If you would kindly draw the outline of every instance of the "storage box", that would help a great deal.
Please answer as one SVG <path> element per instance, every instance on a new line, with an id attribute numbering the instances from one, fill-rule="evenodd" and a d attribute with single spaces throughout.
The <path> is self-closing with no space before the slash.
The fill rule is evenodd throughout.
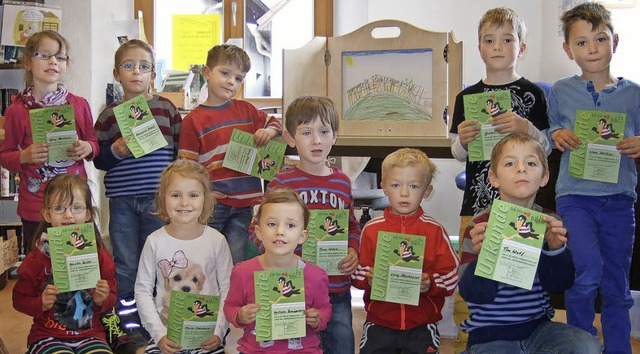
<path id="1" fill-rule="evenodd" d="M 187 93 L 183 90 L 177 92 L 168 92 L 162 91 L 154 92 L 154 94 L 164 97 L 171 101 L 178 109 L 190 109 L 189 107 Z"/>
<path id="2" fill-rule="evenodd" d="M 15 230 L 7 230 L 7 238 L 6 240 L 0 237 L 0 273 L 2 273 L 6 270 L 12 267 L 17 263 L 19 258 L 18 253 L 18 241 L 16 235 Z"/>

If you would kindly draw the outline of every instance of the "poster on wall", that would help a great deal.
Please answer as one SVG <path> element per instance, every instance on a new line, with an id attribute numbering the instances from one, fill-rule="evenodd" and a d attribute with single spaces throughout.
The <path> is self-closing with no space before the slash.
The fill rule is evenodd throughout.
<path id="1" fill-rule="evenodd" d="M 24 47 L 29 38 L 35 33 L 45 30 L 49 30 L 60 31 L 61 17 L 62 10 L 58 8 L 39 6 L 37 4 L 29 5 L 25 5 L 4 1 L 4 9 L 2 17 L 2 29 L 0 41 L 0 45 Z"/>

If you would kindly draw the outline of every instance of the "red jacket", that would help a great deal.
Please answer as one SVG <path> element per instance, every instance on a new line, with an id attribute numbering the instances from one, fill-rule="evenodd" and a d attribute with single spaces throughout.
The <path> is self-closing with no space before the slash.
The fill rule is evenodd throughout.
<path id="1" fill-rule="evenodd" d="M 434 323 L 442 319 L 441 311 L 446 297 L 453 294 L 458 282 L 459 259 L 449 240 L 447 233 L 441 225 L 430 217 L 420 208 L 413 215 L 403 216 L 392 213 L 391 208 L 386 208 L 383 215 L 373 219 L 367 223 L 362 231 L 359 264 L 356 272 L 352 277 L 352 282 L 355 287 L 365 290 L 364 299 L 367 316 L 366 320 L 380 326 L 400 330 L 408 330 L 422 325 Z M 378 231 L 384 231 L 426 236 L 426 240 L 423 269 L 423 273 L 428 273 L 432 285 L 427 292 L 421 293 L 418 306 L 407 305 L 381 301 L 371 300 L 370 295 L 371 287 L 363 273 L 365 267 L 374 267 Z"/>

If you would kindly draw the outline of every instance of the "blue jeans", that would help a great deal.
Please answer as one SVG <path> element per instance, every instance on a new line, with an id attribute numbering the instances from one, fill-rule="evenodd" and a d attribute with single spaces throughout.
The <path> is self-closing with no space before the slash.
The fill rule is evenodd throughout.
<path id="1" fill-rule="evenodd" d="M 253 215 L 251 207 L 236 208 L 217 202 L 214 207 L 213 218 L 209 225 L 224 235 L 227 241 L 231 252 L 233 263 L 236 264 L 244 260 L 247 249 L 247 242 L 249 242 L 249 227 L 251 223 Z"/>
<path id="2" fill-rule="evenodd" d="M 110 216 L 109 229 L 114 259 L 116 267 L 116 279 L 118 283 L 118 297 L 121 299 L 133 297 L 138 265 L 141 253 L 147 237 L 153 232 L 163 227 L 165 223 L 152 213 L 155 209 L 154 195 L 149 196 L 115 197 L 109 199 Z"/>
<path id="3" fill-rule="evenodd" d="M 352 326 L 351 292 L 348 290 L 342 293 L 330 294 L 330 302 L 332 306 L 332 315 L 324 331 L 319 332 L 322 344 L 324 354 L 332 354 L 336 353 L 350 354 L 355 353 L 354 334 Z"/>
<path id="4" fill-rule="evenodd" d="M 586 331 L 565 324 L 548 321 L 543 323 L 530 335 L 528 339 L 521 341 L 496 341 L 473 345 L 466 352 L 470 354 L 532 354 L 536 353 L 561 354 L 601 354 L 601 346 L 597 339 Z M 508 326 L 504 329 L 508 332 Z"/>
<path id="5" fill-rule="evenodd" d="M 599 289 L 602 298 L 601 321 L 605 350 L 605 354 L 631 354 L 630 337 L 631 329 L 629 311 L 633 304 L 629 286 L 629 276 L 635 230 L 635 215 L 633 198 L 620 194 L 608 196 L 586 196 L 570 195 L 557 198 L 557 212 L 562 217 L 569 236 L 568 245 L 572 253 L 576 271 L 576 276 L 573 287 L 565 292 L 565 299 L 567 311 L 567 323 L 587 331 L 595 336 L 597 331 L 593 324 L 595 316 L 595 300 Z"/>

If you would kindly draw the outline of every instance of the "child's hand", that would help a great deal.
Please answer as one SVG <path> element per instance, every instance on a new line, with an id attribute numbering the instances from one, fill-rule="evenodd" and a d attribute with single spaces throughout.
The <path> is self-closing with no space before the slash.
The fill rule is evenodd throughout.
<path id="1" fill-rule="evenodd" d="M 255 321 L 256 317 L 256 313 L 260 310 L 260 304 L 247 304 L 241 308 L 237 315 L 237 321 L 239 324 L 246 325 L 251 323 Z"/>
<path id="2" fill-rule="evenodd" d="M 163 354 L 174 354 L 180 351 L 181 349 L 180 345 L 170 340 L 166 335 L 162 337 L 157 345 Z"/>
<path id="3" fill-rule="evenodd" d="M 320 313 L 317 309 L 313 308 L 310 308 L 304 311 L 306 318 L 306 323 L 310 328 L 315 329 L 319 326 L 321 319 Z"/>
<path id="4" fill-rule="evenodd" d="M 430 281 L 429 274 L 427 273 L 422 273 L 420 284 L 420 292 L 423 293 L 427 292 L 430 288 L 431 283 Z"/>
<path id="5" fill-rule="evenodd" d="M 635 159 L 640 157 L 640 136 L 634 136 L 625 139 L 617 143 L 616 147 L 621 154 L 628 155 L 629 158 Z"/>
<path id="6" fill-rule="evenodd" d="M 470 234 L 473 246 L 473 252 L 478 255 L 482 247 L 482 242 L 486 236 L 485 233 L 488 222 L 477 223 L 470 231 Z"/>
<path id="7" fill-rule="evenodd" d="M 548 245 L 550 250 L 556 250 L 562 247 L 567 241 L 567 229 L 563 226 L 563 222 L 550 215 L 546 215 L 541 219 L 546 222 L 547 226 L 544 238 Z"/>
<path id="8" fill-rule="evenodd" d="M 109 296 L 110 288 L 108 284 L 107 280 L 101 279 L 97 282 L 96 288 L 94 289 L 92 297 L 93 297 L 94 304 L 97 306 L 101 306 L 108 297 Z"/>
<path id="9" fill-rule="evenodd" d="M 113 152 L 118 156 L 118 157 L 123 158 L 127 156 L 131 153 L 130 150 L 126 144 L 130 139 L 130 138 L 125 139 L 125 138 L 120 137 L 122 138 L 117 139 L 112 145 Z"/>
<path id="10" fill-rule="evenodd" d="M 512 111 L 508 111 L 493 118 L 493 122 L 492 125 L 496 126 L 496 131 L 500 133 L 505 133 L 522 132 L 527 133 L 529 125 L 528 121 Z"/>
<path id="11" fill-rule="evenodd" d="M 215 334 L 212 338 L 206 341 L 201 344 L 200 349 L 201 349 L 208 351 L 212 351 L 220 346 L 221 342 L 221 338 L 216 335 Z"/>
<path id="12" fill-rule="evenodd" d="M 560 129 L 553 132 L 551 137 L 554 143 L 556 148 L 562 152 L 564 152 L 566 148 L 570 151 L 575 149 L 579 147 L 581 143 L 580 139 L 571 131 L 567 129 Z"/>
<path id="13" fill-rule="evenodd" d="M 40 143 L 36 144 L 33 144 L 21 151 L 20 156 L 20 164 L 38 164 L 43 163 L 47 160 L 48 156 L 48 144 L 44 143 Z"/>
<path id="14" fill-rule="evenodd" d="M 358 263 L 358 255 L 356 250 L 350 247 L 349 246 L 347 256 L 338 263 L 338 268 L 343 274 L 347 275 L 351 275 L 356 270 Z"/>
<path id="15" fill-rule="evenodd" d="M 258 129 L 254 134 L 254 142 L 256 146 L 261 147 L 268 143 L 269 141 L 277 135 L 277 131 L 275 129 L 269 128 L 261 128 L 263 129 Z"/>
<path id="16" fill-rule="evenodd" d="M 470 120 L 465 120 L 458 125 L 458 135 L 461 145 L 466 149 L 469 142 L 473 141 L 478 135 L 480 131 L 480 126 L 478 122 Z"/>
<path id="17" fill-rule="evenodd" d="M 44 289 L 41 296 L 42 300 L 42 311 L 46 311 L 50 310 L 55 302 L 56 298 L 59 293 L 59 292 L 56 286 L 51 284 L 48 284 Z"/>
<path id="18" fill-rule="evenodd" d="M 72 148 L 67 149 L 67 156 L 72 157 L 74 161 L 79 161 L 90 155 L 93 151 L 91 145 L 86 141 L 78 140 L 74 143 Z"/>

